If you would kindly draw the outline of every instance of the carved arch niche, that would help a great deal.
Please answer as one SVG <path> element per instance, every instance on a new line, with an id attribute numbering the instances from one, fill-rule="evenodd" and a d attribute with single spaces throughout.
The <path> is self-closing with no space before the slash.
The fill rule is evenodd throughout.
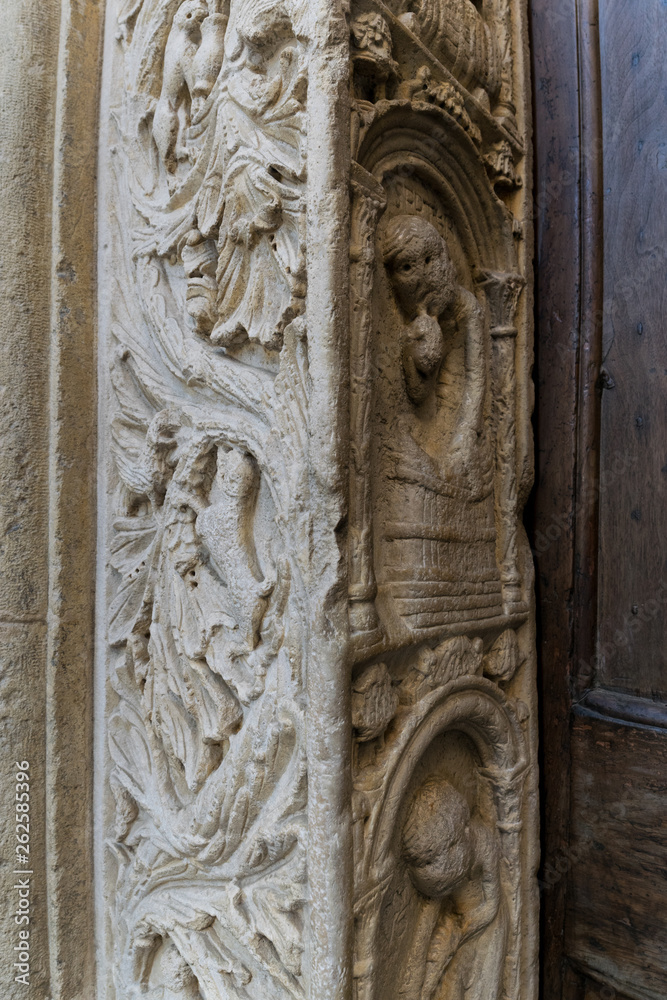
<path id="1" fill-rule="evenodd" d="M 526 766 L 525 746 L 520 724 L 497 687 L 486 679 L 457 678 L 428 696 L 419 712 L 400 711 L 374 764 L 375 782 L 356 787 L 356 815 L 363 824 L 363 856 L 358 867 L 356 922 L 357 956 L 357 996 L 369 999 L 377 997 L 443 998 L 473 997 L 487 1000 L 520 995 L 520 930 L 523 890 L 520 870 L 521 792 Z"/>
<path id="2" fill-rule="evenodd" d="M 369 414 L 366 426 L 353 428 L 361 439 L 374 440 L 359 475 L 368 481 L 367 521 L 357 534 L 374 554 L 362 553 L 368 576 L 364 595 L 370 602 L 377 579 L 377 610 L 363 607 L 358 624 L 365 645 L 405 643 L 415 633 L 438 636 L 444 628 L 483 622 L 487 626 L 525 621 L 527 605 L 518 565 L 515 428 L 503 423 L 504 408 L 514 409 L 513 311 L 524 281 L 518 272 L 511 218 L 493 191 L 475 145 L 462 127 L 441 108 L 386 101 L 363 139 L 358 161 L 366 176 L 366 188 L 361 181 L 353 215 L 368 213 L 361 201 L 373 190 L 379 210 L 373 234 L 373 263 L 355 291 L 359 301 L 370 298 L 370 308 L 353 332 L 353 357 L 368 356 L 375 378 L 353 379 L 353 392 L 364 396 L 358 411 Z M 408 269 L 428 271 L 437 252 L 449 258 L 440 270 L 422 276 L 414 290 L 397 288 Z M 447 281 L 452 282 L 451 302 L 429 304 L 428 298 Z M 417 343 L 434 357 L 407 360 Z M 409 384 L 421 376 L 422 386 Z"/>
<path id="3" fill-rule="evenodd" d="M 356 666 L 353 672 L 355 884 L 355 981 L 359 1000 L 512 1000 L 531 995 L 531 923 L 534 919 L 534 807 L 532 565 L 520 515 L 532 478 L 526 456 L 527 315 L 522 189 L 525 141 L 512 99 L 514 80 L 508 78 L 520 17 L 512 4 L 424 2 L 407 4 L 358 3 L 352 21 L 352 184 L 350 614 Z"/>

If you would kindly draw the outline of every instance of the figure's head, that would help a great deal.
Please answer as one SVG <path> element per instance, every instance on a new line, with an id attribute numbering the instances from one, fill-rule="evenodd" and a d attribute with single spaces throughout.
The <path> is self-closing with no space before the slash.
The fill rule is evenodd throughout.
<path id="1" fill-rule="evenodd" d="M 445 779 L 429 778 L 418 790 L 413 798 L 403 832 L 403 855 L 408 865 L 411 879 L 416 889 L 429 898 L 438 899 L 444 898 L 460 885 L 469 875 L 472 864 L 471 817 L 470 810 L 464 797 Z"/>
<path id="2" fill-rule="evenodd" d="M 203 21 L 209 14 L 208 7 L 204 0 L 185 0 L 178 9 L 174 17 L 174 25 L 179 27 L 189 33 L 198 32 Z"/>
<path id="3" fill-rule="evenodd" d="M 452 303 L 455 287 L 455 273 L 445 241 L 436 228 L 425 219 L 415 216 L 401 215 L 390 221 L 385 233 L 382 248 L 383 260 L 399 303 L 410 319 L 423 312 L 435 317 L 441 316 Z"/>
<path id="4" fill-rule="evenodd" d="M 233 4 L 230 24 L 238 34 L 240 43 L 248 45 L 255 58 L 269 58 L 280 43 L 294 36 L 294 28 L 284 0 L 241 0 Z"/>

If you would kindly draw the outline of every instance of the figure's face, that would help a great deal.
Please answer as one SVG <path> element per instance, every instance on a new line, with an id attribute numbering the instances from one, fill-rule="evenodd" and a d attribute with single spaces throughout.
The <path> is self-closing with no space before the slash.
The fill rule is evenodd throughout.
<path id="1" fill-rule="evenodd" d="M 438 318 L 444 313 L 451 301 L 453 294 L 452 268 L 445 242 L 435 228 L 427 223 L 417 231 L 406 229 L 404 243 L 388 265 L 391 284 L 402 308 L 407 315 L 413 317 L 421 312 Z M 396 234 L 401 235 L 399 226 Z"/>

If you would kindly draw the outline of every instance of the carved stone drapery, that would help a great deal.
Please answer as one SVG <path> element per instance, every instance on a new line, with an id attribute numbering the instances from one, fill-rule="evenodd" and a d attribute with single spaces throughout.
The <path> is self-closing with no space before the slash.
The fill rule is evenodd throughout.
<path id="1" fill-rule="evenodd" d="M 536 862 L 534 654 L 531 564 L 519 509 L 530 473 L 528 391 L 530 344 L 528 276 L 526 148 L 525 14 L 519 1 L 355 0 L 351 5 L 301 0 L 117 0 L 109 5 L 103 100 L 101 238 L 101 577 L 105 584 L 97 671 L 105 691 L 99 796 L 105 807 L 100 836 L 100 982 L 109 1000 L 242 997 L 432 1000 L 534 1000 Z"/>

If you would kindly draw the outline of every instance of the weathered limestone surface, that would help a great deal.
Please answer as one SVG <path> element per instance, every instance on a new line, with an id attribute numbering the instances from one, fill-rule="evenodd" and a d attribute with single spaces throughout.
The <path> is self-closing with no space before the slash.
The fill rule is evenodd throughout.
<path id="1" fill-rule="evenodd" d="M 36 871 L 45 872 L 44 800 L 46 741 L 45 737 L 48 481 L 48 393 L 50 229 L 54 105 L 50 97 L 56 73 L 58 6 L 46 3 L 39 12 L 30 2 L 18 2 L 4 18 L 0 41 L 0 215 L 4 232 L 0 250 L 0 748 L 2 763 L 0 790 L 1 895 L 0 948 L 3 959 L 2 994 L 11 1000 L 26 995 L 27 988 L 10 973 L 19 927 L 14 920 L 18 903 L 16 863 L 15 761 L 21 763 L 29 752 L 34 801 L 31 858 Z M 45 995 L 48 988 L 48 953 L 45 934 L 32 940 L 32 983 Z M 45 928 L 47 920 L 44 878 L 33 886 L 33 918 Z"/>
<path id="2" fill-rule="evenodd" d="M 2 245 L 1 660 L 3 753 L 34 765 L 33 831 L 35 947 L 31 975 L 36 996 L 109 1000 L 281 1000 L 535 1000 L 537 852 L 535 670 L 532 562 L 520 519 L 532 476 L 531 410 L 530 163 L 523 4 L 504 0 L 108 0 L 103 57 L 99 3 L 73 2 L 13 5 L 6 45 L 0 197 L 12 248 Z M 2 786 L 3 880 L 13 871 L 12 782 Z M 9 954 L 15 930 L 3 916 L 0 942 Z"/>
<path id="3" fill-rule="evenodd" d="M 92 785 L 93 608 L 95 559 L 95 443 L 96 383 L 94 367 L 95 303 L 95 211 L 100 33 L 99 5 L 93 0 L 33 2 L 1 3 L 3 29 L 0 33 L 0 212 L 3 228 L 0 257 L 0 743 L 3 776 L 0 785 L 0 872 L 3 906 L 0 922 L 0 950 L 3 960 L 2 996 L 88 1000 L 94 987 Z M 29 976 L 17 982 L 16 953 L 21 929 L 29 934 Z M 29 881 L 29 923 L 16 921 L 20 881 Z"/>

